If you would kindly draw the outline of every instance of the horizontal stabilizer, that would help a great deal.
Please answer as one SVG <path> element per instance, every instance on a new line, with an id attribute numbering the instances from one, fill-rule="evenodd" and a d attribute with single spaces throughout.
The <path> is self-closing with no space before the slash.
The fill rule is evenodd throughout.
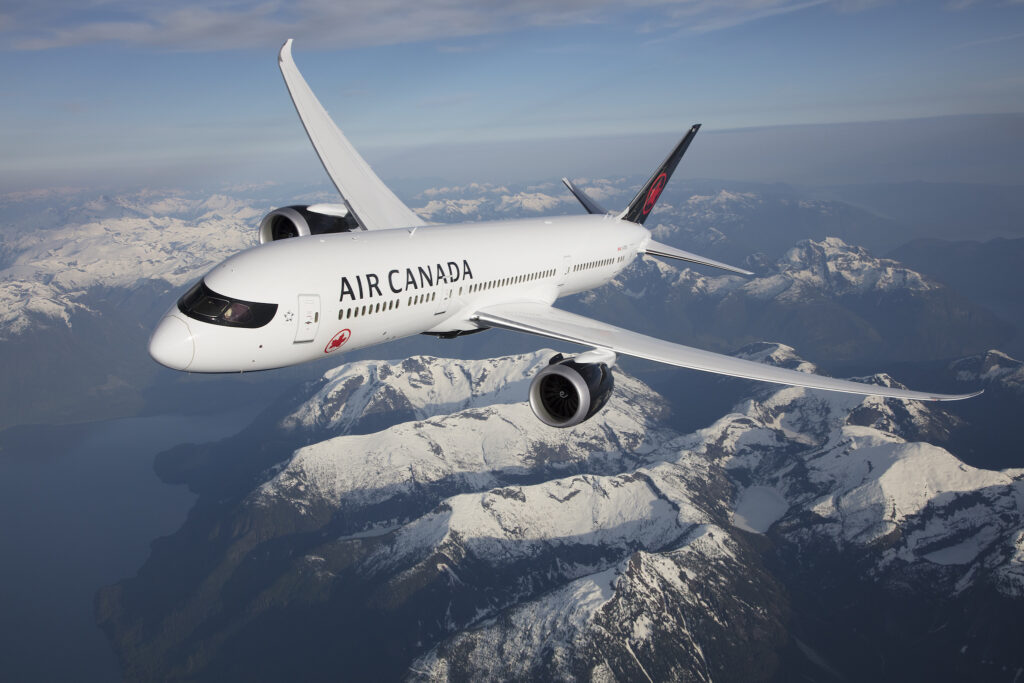
<path id="1" fill-rule="evenodd" d="M 583 206 L 589 214 L 607 214 L 608 212 L 602 207 L 582 189 L 578 188 L 567 178 L 563 177 L 562 181 L 569 190 Z"/>
<path id="2" fill-rule="evenodd" d="M 656 242 L 652 240 L 647 245 L 642 251 L 649 255 L 685 261 L 697 264 L 709 266 L 744 275 L 754 275 L 752 272 L 697 255 L 671 246 Z"/>

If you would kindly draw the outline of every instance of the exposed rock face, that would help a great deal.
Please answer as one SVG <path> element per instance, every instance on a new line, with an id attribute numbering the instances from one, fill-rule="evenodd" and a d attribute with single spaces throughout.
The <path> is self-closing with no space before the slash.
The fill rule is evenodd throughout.
<path id="1" fill-rule="evenodd" d="M 1018 394 L 1024 394 L 1024 363 L 1009 356 L 997 350 L 990 350 L 984 353 L 967 358 L 960 359 L 952 363 L 949 368 L 954 374 L 958 380 L 966 382 L 981 382 L 990 388 L 996 388 Z"/>

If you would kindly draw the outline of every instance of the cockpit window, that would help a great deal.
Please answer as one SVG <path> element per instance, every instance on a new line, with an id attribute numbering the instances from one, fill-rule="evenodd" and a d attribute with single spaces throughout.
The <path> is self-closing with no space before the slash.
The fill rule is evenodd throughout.
<path id="1" fill-rule="evenodd" d="M 222 316 L 227 322 L 235 324 L 242 324 L 250 321 L 252 318 L 251 308 L 247 304 L 240 302 L 234 302 L 229 304 L 222 314 Z"/>
<path id="2" fill-rule="evenodd" d="M 278 308 L 277 304 L 258 303 L 232 299 L 212 291 L 206 285 L 204 281 L 200 281 L 181 297 L 178 302 L 178 309 L 187 316 L 200 321 L 221 325 L 248 328 L 257 328 L 266 325 L 274 316 Z"/>

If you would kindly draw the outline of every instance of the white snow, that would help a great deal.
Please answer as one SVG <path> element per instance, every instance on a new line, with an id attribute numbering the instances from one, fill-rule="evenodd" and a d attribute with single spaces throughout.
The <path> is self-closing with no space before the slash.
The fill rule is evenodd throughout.
<path id="1" fill-rule="evenodd" d="M 282 421 L 280 426 L 290 429 L 319 427 L 344 432 L 383 401 L 401 400 L 403 407 L 412 408 L 417 420 L 473 407 L 484 407 L 497 403 L 522 402 L 527 395 L 530 381 L 556 352 L 549 349 L 542 349 L 534 353 L 498 359 L 470 360 L 446 359 L 442 362 L 432 357 L 418 356 L 396 361 L 366 361 L 344 364 L 325 373 L 320 388 Z"/>
<path id="2" fill-rule="evenodd" d="M 733 512 L 733 524 L 739 528 L 752 532 L 764 534 L 775 522 L 783 517 L 789 508 L 789 504 L 779 492 L 771 488 L 763 486 L 752 486 L 742 491 L 737 498 Z"/>
<path id="3" fill-rule="evenodd" d="M 974 382 L 981 381 L 987 384 L 995 384 L 1019 393 L 1024 393 L 1024 363 L 998 350 L 990 350 L 982 354 L 958 360 L 951 364 L 950 368 L 959 380 L 967 382 Z"/>
<path id="4" fill-rule="evenodd" d="M 430 556 L 429 550 L 457 545 L 460 551 L 491 562 L 505 562 L 532 557 L 548 545 L 577 545 L 627 549 L 632 547 L 659 548 L 682 535 L 689 526 L 710 522 L 706 513 L 688 501 L 686 477 L 694 475 L 678 465 L 663 463 L 654 468 L 615 476 L 580 475 L 534 485 L 459 495 L 447 499 L 444 507 L 408 524 L 396 534 L 393 550 L 382 551 L 373 562 L 395 563 L 411 556 Z"/>
<path id="5" fill-rule="evenodd" d="M 416 357 L 397 362 L 350 363 L 327 372 L 317 391 L 281 422 L 284 429 L 322 429 L 343 434 L 296 450 L 290 461 L 252 495 L 252 504 L 273 506 L 281 501 L 302 513 L 312 505 L 367 505 L 413 491 L 422 486 L 443 482 L 468 490 L 480 490 L 495 485 L 497 478 L 549 467 L 552 471 L 617 462 L 635 449 L 648 453 L 675 436 L 655 427 L 661 411 L 649 409 L 662 400 L 633 378 L 616 373 L 616 391 L 598 419 L 569 430 L 552 429 L 536 420 L 525 401 L 530 379 L 554 352 L 543 349 L 535 353 L 480 361 Z M 381 396 L 390 398 L 383 408 L 394 415 L 392 403 L 411 411 L 411 419 L 373 434 L 344 434 L 374 411 Z"/>
<path id="6" fill-rule="evenodd" d="M 937 564 L 948 565 L 959 565 L 971 563 L 985 549 L 998 539 L 999 530 L 992 526 L 985 526 L 977 534 L 959 543 L 923 555 L 924 559 Z"/>
<path id="7" fill-rule="evenodd" d="M 524 210 L 537 213 L 550 211 L 561 204 L 574 201 L 573 197 L 565 196 L 554 197 L 543 193 L 536 192 L 532 193 L 524 192 L 511 195 L 502 195 L 498 210 L 504 212 L 512 210 Z"/>
<path id="8" fill-rule="evenodd" d="M 4 245 L 14 256 L 13 262 L 0 271 L 0 340 L 9 338 L 37 325 L 70 325 L 71 314 L 84 310 L 81 302 L 87 290 L 94 287 L 134 287 L 143 280 L 159 280 L 176 288 L 196 279 L 225 257 L 256 244 L 256 224 L 263 210 L 221 195 L 199 199 L 143 193 L 132 196 L 96 199 L 71 212 L 73 222 L 63 227 L 5 235 Z"/>

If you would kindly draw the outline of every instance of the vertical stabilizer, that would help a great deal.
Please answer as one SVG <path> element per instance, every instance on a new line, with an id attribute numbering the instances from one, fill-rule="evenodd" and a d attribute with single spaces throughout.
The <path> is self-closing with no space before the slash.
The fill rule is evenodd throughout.
<path id="1" fill-rule="evenodd" d="M 659 198 L 667 183 L 700 127 L 700 124 L 694 124 L 688 132 L 643 186 L 619 218 L 640 224 L 644 223 Z"/>

